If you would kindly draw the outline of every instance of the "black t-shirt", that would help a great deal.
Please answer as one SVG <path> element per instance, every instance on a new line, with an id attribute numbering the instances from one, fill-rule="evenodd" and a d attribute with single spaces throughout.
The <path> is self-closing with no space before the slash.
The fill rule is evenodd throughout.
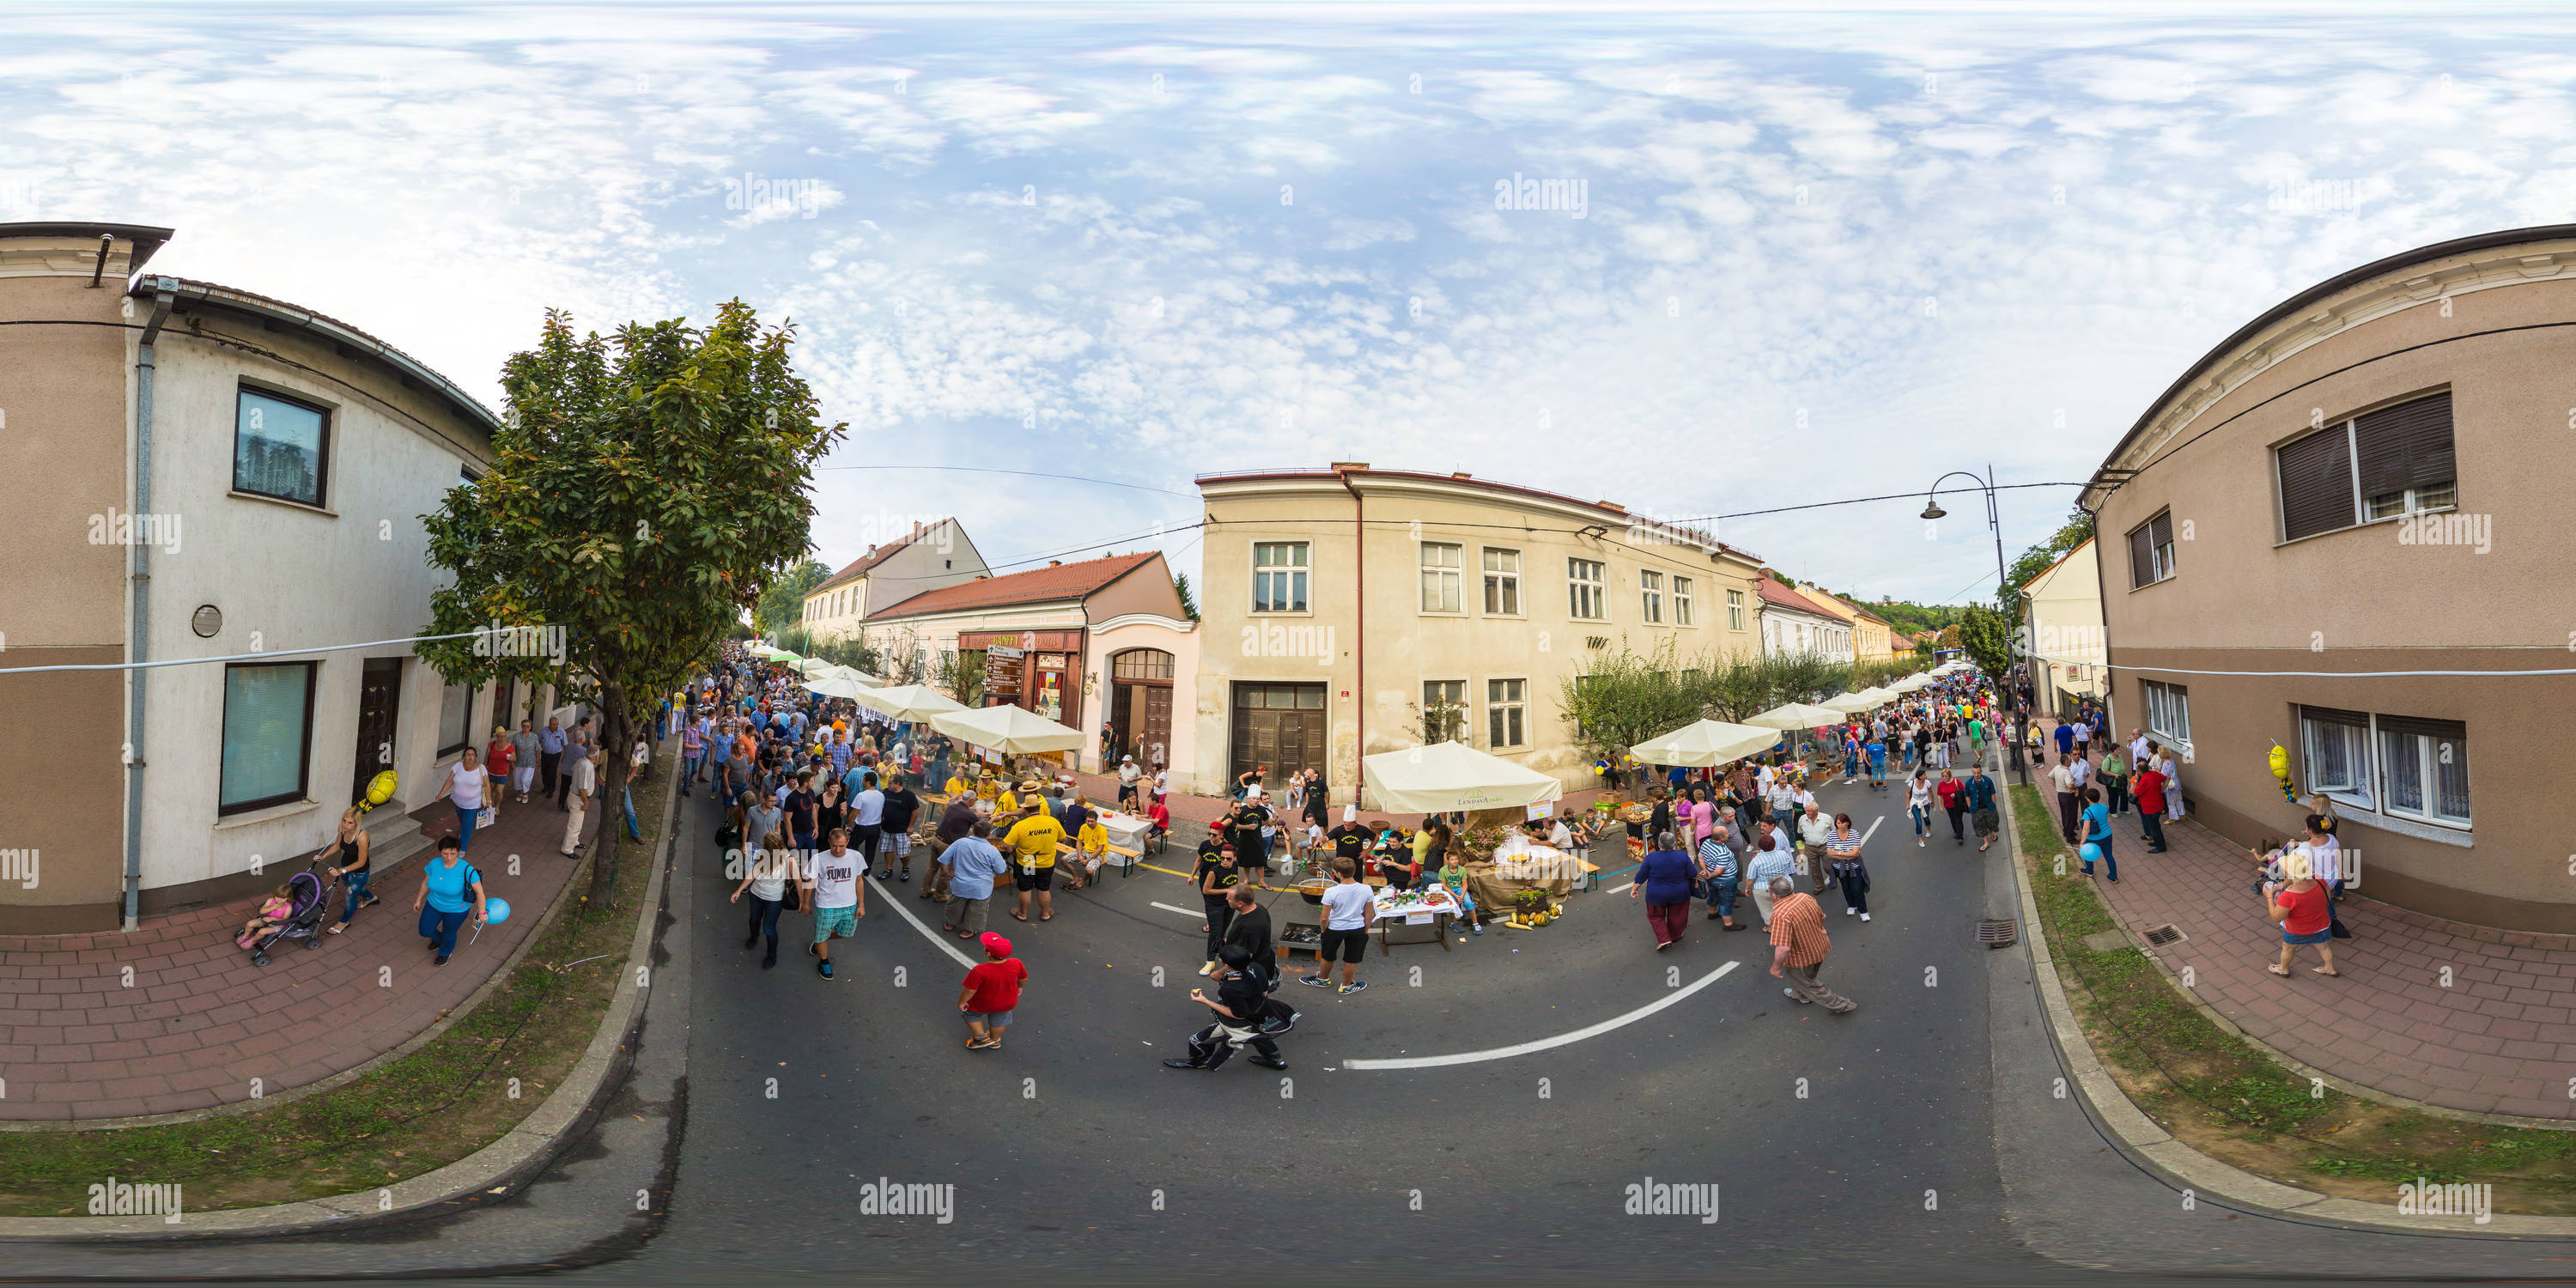
<path id="1" fill-rule="evenodd" d="M 1234 1017 L 1224 1022 L 1236 1027 L 1255 1027 L 1267 1001 L 1262 981 L 1245 972 L 1228 969 L 1219 981 L 1217 999 Z"/>
<path id="2" fill-rule="evenodd" d="M 791 821 L 791 826 L 801 827 L 810 830 L 815 822 L 816 797 L 811 791 L 797 790 L 789 793 L 785 803 L 787 816 Z"/>
<path id="3" fill-rule="evenodd" d="M 1257 905 L 1250 910 L 1238 911 L 1229 925 L 1223 941 L 1226 945 L 1240 945 L 1250 953 L 1256 963 L 1271 959 L 1273 955 L 1271 918 L 1268 910 Z"/>
<path id="4" fill-rule="evenodd" d="M 1234 866 L 1212 842 L 1204 842 L 1199 850 L 1197 862 L 1192 875 L 1193 887 L 1207 897 L 1205 893 L 1213 874 L 1213 884 L 1221 890 L 1231 886 L 1239 879 L 1234 870 Z"/>
<path id="5" fill-rule="evenodd" d="M 904 786 L 884 791 L 881 812 L 881 829 L 888 834 L 908 833 L 921 801 L 908 787 Z"/>
<path id="6" fill-rule="evenodd" d="M 1247 803 L 1237 807 L 1229 816 L 1229 829 L 1239 849 L 1259 844 L 1261 840 L 1261 828 L 1268 820 L 1268 811 L 1257 805 Z"/>
<path id="7" fill-rule="evenodd" d="M 1345 823 L 1326 834 L 1334 843 L 1336 857 L 1358 860 L 1372 835 L 1367 829 L 1354 823 Z"/>

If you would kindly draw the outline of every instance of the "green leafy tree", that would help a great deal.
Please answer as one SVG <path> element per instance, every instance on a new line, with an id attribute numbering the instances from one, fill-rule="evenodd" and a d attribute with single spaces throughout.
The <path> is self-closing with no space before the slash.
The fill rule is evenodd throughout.
<path id="1" fill-rule="evenodd" d="M 427 517 L 430 561 L 453 579 L 432 597 L 434 634 L 468 629 L 484 621 L 560 628 L 567 647 L 569 696 L 595 702 L 602 719 L 605 815 L 588 898 L 601 907 L 610 892 L 637 713 L 704 662 L 808 544 L 811 468 L 847 430 L 818 422 L 813 394 L 791 368 L 792 327 L 765 329 L 739 300 L 723 305 L 714 324 L 701 330 L 678 320 L 626 325 L 612 338 L 575 335 L 568 315 L 549 310 L 536 348 L 506 360 L 501 378 L 509 409 L 488 474 L 449 493 L 442 509 Z M 450 682 L 486 679 L 493 668 L 460 640 L 417 646 Z"/>
<path id="2" fill-rule="evenodd" d="M 1667 637 L 1654 654 L 1640 657 L 1623 642 L 1615 652 L 1606 650 L 1594 656 L 1581 673 L 1566 678 L 1561 689 L 1560 714 L 1574 729 L 1574 742 L 1590 755 L 1615 760 L 1639 742 L 1679 729 L 1703 717 L 1708 682 L 1689 675 L 1680 661 L 1674 641 Z M 1702 666 L 1703 675 L 1714 668 Z"/>
<path id="3" fill-rule="evenodd" d="M 2012 664 L 2012 644 L 2016 628 L 2013 618 L 1996 609 L 1977 604 L 1971 604 L 1958 628 L 1960 648 L 1990 677 L 1999 679 L 2008 673 Z"/>
<path id="4" fill-rule="evenodd" d="M 933 686 L 950 698 L 970 708 L 982 707 L 984 699 L 983 687 L 986 655 L 984 650 L 952 650 L 940 652 L 935 664 Z"/>
<path id="5" fill-rule="evenodd" d="M 802 618 L 804 597 L 830 575 L 830 568 L 817 561 L 807 559 L 798 563 L 769 584 L 762 594 L 753 618 L 762 631 L 783 632 L 795 627 Z M 805 650 L 781 643 L 784 647 L 801 653 Z"/>
<path id="6" fill-rule="evenodd" d="M 1175 589 L 1189 621 L 1201 621 L 1200 611 L 1196 603 L 1194 591 L 1187 573 L 1176 573 L 1174 577 Z"/>

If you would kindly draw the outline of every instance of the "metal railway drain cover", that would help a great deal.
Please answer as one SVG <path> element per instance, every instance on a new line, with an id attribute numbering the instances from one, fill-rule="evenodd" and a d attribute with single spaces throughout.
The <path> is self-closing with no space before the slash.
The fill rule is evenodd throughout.
<path id="1" fill-rule="evenodd" d="M 2159 949 L 2184 940 L 2187 936 L 2174 923 L 2167 923 L 2146 929 L 2140 933 L 2150 949 Z"/>
<path id="2" fill-rule="evenodd" d="M 2016 919 L 2008 918 L 1996 919 L 1985 919 L 1980 922 L 1977 934 L 1977 941 L 1991 949 L 2006 947 L 2017 942 L 2018 936 Z"/>

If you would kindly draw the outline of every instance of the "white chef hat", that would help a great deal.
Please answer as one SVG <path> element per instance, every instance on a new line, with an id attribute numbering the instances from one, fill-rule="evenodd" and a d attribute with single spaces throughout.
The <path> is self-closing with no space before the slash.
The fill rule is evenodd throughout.
<path id="1" fill-rule="evenodd" d="M 1348 823 L 1356 822 L 1357 812 L 1355 803 L 1346 803 L 1343 815 L 1343 822 Z"/>

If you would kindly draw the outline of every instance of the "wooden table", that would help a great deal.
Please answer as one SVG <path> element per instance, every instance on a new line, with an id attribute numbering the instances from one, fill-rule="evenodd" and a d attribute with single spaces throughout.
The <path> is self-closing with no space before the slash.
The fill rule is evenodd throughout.
<path id="1" fill-rule="evenodd" d="M 1407 940 L 1406 945 L 1424 944 L 1435 941 L 1447 952 L 1452 950 L 1447 932 L 1455 918 L 1464 910 L 1446 888 L 1435 883 L 1423 888 L 1424 893 L 1437 892 L 1440 902 L 1389 908 L 1385 901 L 1389 895 L 1407 893 L 1384 890 L 1374 891 L 1373 910 L 1383 951 L 1399 945 L 1390 938 L 1397 918 L 1406 919 L 1404 924 L 1430 924 L 1433 928 L 1433 940 Z M 1427 914 L 1430 919 L 1424 923 L 1412 923 L 1409 918 Z"/>

